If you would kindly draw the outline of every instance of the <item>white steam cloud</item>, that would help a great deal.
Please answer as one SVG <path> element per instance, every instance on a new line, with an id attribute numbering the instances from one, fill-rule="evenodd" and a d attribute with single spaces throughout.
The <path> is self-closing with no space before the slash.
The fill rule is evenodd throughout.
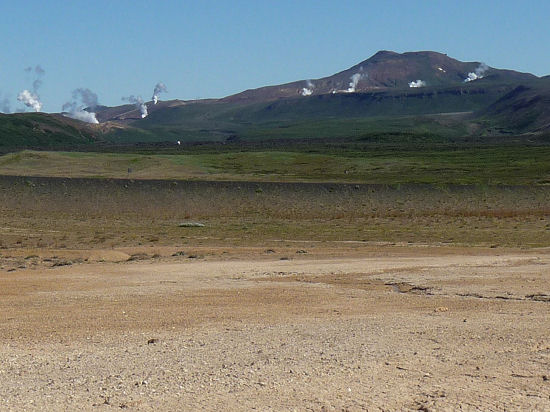
<path id="1" fill-rule="evenodd" d="M 23 90 L 23 91 L 19 93 L 17 99 L 28 107 L 31 108 L 37 112 L 39 112 L 40 111 L 42 107 L 42 103 L 41 103 L 38 95 L 29 91 L 30 90 Z"/>
<path id="2" fill-rule="evenodd" d="M 132 95 L 128 97 L 123 97 L 122 100 L 128 101 L 128 102 L 133 104 L 139 109 L 141 114 L 141 118 L 145 118 L 148 114 L 148 110 L 146 105 L 141 97 L 142 96 L 136 96 Z"/>
<path id="3" fill-rule="evenodd" d="M 356 73 L 350 77 L 351 82 L 350 80 L 349 86 L 347 90 L 348 93 L 354 93 L 356 90 L 358 84 L 366 75 L 367 74 L 360 73 Z"/>
<path id="4" fill-rule="evenodd" d="M 427 85 L 425 81 L 421 80 L 415 80 L 417 81 L 412 81 L 408 83 L 409 87 L 412 88 L 419 88 L 424 87 Z"/>
<path id="5" fill-rule="evenodd" d="M 62 106 L 62 110 L 67 112 L 63 114 L 68 117 L 86 122 L 95 124 L 99 123 L 94 112 L 92 111 L 98 104 L 98 99 L 97 94 L 93 93 L 90 89 L 79 88 L 74 90 L 72 93 L 72 101 L 67 102 Z"/>
<path id="6" fill-rule="evenodd" d="M 74 108 L 72 111 L 65 114 L 63 114 L 67 117 L 68 117 L 88 123 L 97 124 L 99 123 L 94 112 L 88 112 L 82 109 L 77 108 L 76 111 Z"/>
<path id="7" fill-rule="evenodd" d="M 32 84 L 32 91 L 26 89 L 19 93 L 17 99 L 18 101 L 22 102 L 25 106 L 30 108 L 37 112 L 41 111 L 42 105 L 38 93 L 38 89 L 41 87 L 42 83 L 41 77 L 45 74 L 45 70 L 39 65 L 34 66 L 36 67 L 29 67 L 25 68 L 25 72 L 32 74 L 34 74 L 34 80 Z"/>
<path id="8" fill-rule="evenodd" d="M 155 85 L 153 94 L 152 99 L 155 105 L 156 103 L 157 105 L 159 98 L 159 94 L 162 93 L 167 93 L 167 89 L 165 84 L 162 82 L 160 82 Z"/>
<path id="9" fill-rule="evenodd" d="M 85 106 L 91 109 L 95 109 L 98 104 L 98 95 L 87 88 L 79 88 L 74 90 L 72 94 L 73 100 L 80 99 Z"/>
<path id="10" fill-rule="evenodd" d="M 306 83 L 306 87 L 302 88 L 300 93 L 301 93 L 302 96 L 308 96 L 312 95 L 314 87 L 315 87 L 311 80 L 307 80 Z"/>
<path id="11" fill-rule="evenodd" d="M 480 79 L 484 77 L 485 73 L 489 68 L 485 63 L 481 63 L 475 71 L 476 72 L 472 72 L 468 73 L 468 77 L 463 81 L 465 82 L 469 82 L 474 81 Z"/>

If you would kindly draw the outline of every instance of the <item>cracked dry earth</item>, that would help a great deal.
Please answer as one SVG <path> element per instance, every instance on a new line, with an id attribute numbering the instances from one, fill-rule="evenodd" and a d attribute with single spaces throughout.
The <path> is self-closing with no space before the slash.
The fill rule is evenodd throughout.
<path id="1" fill-rule="evenodd" d="M 167 253 L 154 259 L 124 261 L 129 251 L 110 252 L 111 260 L 76 259 L 73 264 L 56 265 L 33 254 L 34 263 L 0 271 L 0 410 L 278 410 L 550 410 L 550 250 L 517 251 L 411 247 L 358 249 L 344 254 L 321 249 L 286 260 L 251 249 L 230 255 L 211 249 L 203 260 L 174 257 Z"/>

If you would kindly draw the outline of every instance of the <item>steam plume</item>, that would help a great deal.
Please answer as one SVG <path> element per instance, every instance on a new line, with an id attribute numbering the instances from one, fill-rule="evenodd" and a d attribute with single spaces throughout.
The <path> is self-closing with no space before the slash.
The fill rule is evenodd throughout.
<path id="1" fill-rule="evenodd" d="M 314 85 L 311 81 L 312 80 L 307 80 L 306 83 L 306 87 L 302 88 L 301 92 L 300 92 L 302 96 L 309 96 L 313 93 Z"/>
<path id="2" fill-rule="evenodd" d="M 147 117 L 148 113 L 147 107 L 143 100 L 140 96 L 136 96 L 132 95 L 128 97 L 123 97 L 122 100 L 128 101 L 128 102 L 133 104 L 139 109 L 141 113 L 141 117 L 143 118 Z"/>
<path id="3" fill-rule="evenodd" d="M 45 74 L 45 70 L 39 65 L 36 65 L 34 68 L 30 66 L 26 68 L 25 67 L 25 72 L 30 73 L 34 73 L 33 90 L 34 93 L 36 94 L 39 88 L 41 87 L 42 83 L 41 77 Z"/>
<path id="4" fill-rule="evenodd" d="M 361 73 L 356 73 L 350 77 L 351 82 L 350 80 L 349 86 L 347 90 L 348 93 L 354 93 L 359 82 L 364 76 L 365 78 L 365 74 Z"/>
<path id="5" fill-rule="evenodd" d="M 95 109 L 98 104 L 98 95 L 87 88 L 77 88 L 72 93 L 73 100 L 80 99 L 85 106 L 91 109 Z"/>
<path id="6" fill-rule="evenodd" d="M 485 63 L 481 63 L 476 69 L 475 72 L 472 72 L 468 73 L 468 77 L 463 81 L 465 82 L 469 82 L 477 80 L 483 78 L 485 73 L 489 68 Z"/>
<path id="7" fill-rule="evenodd" d="M 415 80 L 417 81 L 412 81 L 408 83 L 409 87 L 412 88 L 417 88 L 424 87 L 427 85 L 425 81 L 421 80 Z"/>
<path id="8" fill-rule="evenodd" d="M 162 82 L 160 82 L 155 85 L 153 94 L 152 99 L 155 105 L 156 103 L 157 105 L 159 98 L 159 94 L 162 93 L 167 93 L 167 89 L 165 84 Z"/>
<path id="9" fill-rule="evenodd" d="M 79 88 L 74 90 L 72 93 L 73 100 L 66 103 L 62 106 L 62 110 L 68 112 L 63 114 L 68 117 L 86 122 L 95 124 L 99 123 L 94 112 L 92 110 L 97 106 L 98 102 L 97 94 L 93 93 L 90 89 Z"/>
<path id="10" fill-rule="evenodd" d="M 33 68 L 34 67 L 30 66 L 24 69 L 25 72 L 30 73 L 34 72 L 37 76 L 41 76 L 45 74 L 45 70 L 39 65 L 37 65 Z"/>
<path id="11" fill-rule="evenodd" d="M 34 66 L 36 67 L 29 67 L 25 68 L 25 72 L 30 73 L 34 73 L 35 78 L 32 84 L 32 92 L 26 89 L 19 93 L 17 99 L 27 106 L 27 107 L 31 108 L 37 112 L 41 111 L 42 105 L 38 93 L 38 89 L 41 87 L 42 83 L 41 77 L 45 74 L 45 70 L 39 65 Z"/>
<path id="12" fill-rule="evenodd" d="M 38 112 L 42 109 L 42 104 L 39 99 L 39 96 L 34 93 L 33 93 L 28 90 L 23 90 L 23 91 L 19 93 L 17 99 L 28 107 L 31 108 L 37 112 Z"/>

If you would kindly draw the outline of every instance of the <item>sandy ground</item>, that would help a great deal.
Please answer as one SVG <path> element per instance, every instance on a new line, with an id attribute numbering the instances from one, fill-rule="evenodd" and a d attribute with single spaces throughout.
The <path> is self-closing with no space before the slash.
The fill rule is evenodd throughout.
<path id="1" fill-rule="evenodd" d="M 177 249 L 139 250 L 122 249 L 103 251 L 2 250 L 0 278 L 0 410 L 109 410 L 113 409 L 164 410 L 550 410 L 550 250 L 463 249 L 420 247 L 355 247 L 325 248 L 320 246 L 310 249 L 219 248 L 199 249 L 172 256 Z"/>

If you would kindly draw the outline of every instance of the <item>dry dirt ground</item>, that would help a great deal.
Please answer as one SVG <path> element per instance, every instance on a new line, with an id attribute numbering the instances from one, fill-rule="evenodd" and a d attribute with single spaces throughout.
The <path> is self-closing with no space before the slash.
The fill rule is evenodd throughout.
<path id="1" fill-rule="evenodd" d="M 183 251 L 169 247 L 97 250 L 2 249 L 0 263 L 0 410 L 284 410 L 550 410 L 550 249 L 493 249 L 411 246 L 318 245 L 302 250 L 297 247 L 265 248 L 206 247 Z"/>

